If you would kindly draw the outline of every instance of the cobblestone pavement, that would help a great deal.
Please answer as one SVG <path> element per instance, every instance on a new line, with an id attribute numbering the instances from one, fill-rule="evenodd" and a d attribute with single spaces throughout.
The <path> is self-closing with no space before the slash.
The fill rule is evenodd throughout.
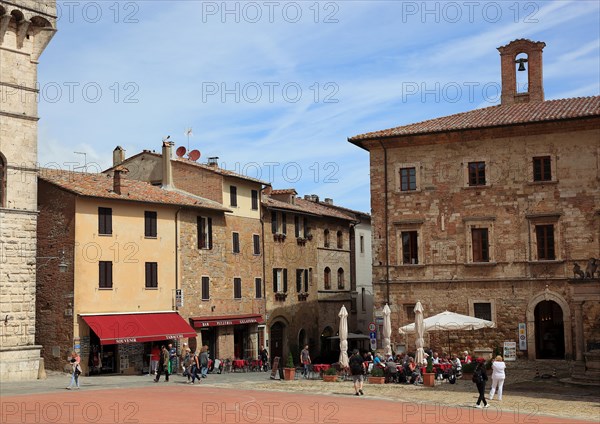
<path id="1" fill-rule="evenodd" d="M 568 363 L 542 363 L 538 361 L 537 379 L 535 366 L 528 362 L 509 364 L 502 402 L 492 401 L 484 422 L 497 422 L 494 417 L 498 414 L 504 414 L 501 421 L 515 413 L 516 422 L 530 422 L 545 423 L 548 417 L 559 419 L 577 419 L 600 423 L 600 388 L 570 386 L 562 384 L 558 379 L 569 376 Z M 214 392 L 226 389 L 263 391 L 254 396 L 258 399 L 275 396 L 286 397 L 298 392 L 326 402 L 345 403 L 347 399 L 353 398 L 353 387 L 350 381 L 326 383 L 319 379 L 297 379 L 293 381 L 270 380 L 267 373 L 228 373 L 220 375 L 210 375 L 197 386 L 187 386 L 182 376 L 172 376 L 170 383 L 155 385 L 151 376 L 106 376 L 82 378 L 82 394 L 88 391 L 97 393 L 101 390 L 117 393 L 116 389 L 128 389 L 125 399 L 131 394 L 148 389 L 172 387 L 175 392 L 189 388 L 195 393 L 196 387 L 212 388 Z M 444 381 L 431 388 L 421 386 L 393 384 L 380 385 L 365 383 L 365 401 L 389 401 L 398 402 L 406 413 L 413 411 L 409 407 L 417 408 L 415 414 L 444 410 L 461 411 L 472 410 L 477 397 L 473 382 L 459 379 L 453 386 Z M 63 373 L 49 372 L 47 380 L 5 384 L 0 384 L 0 393 L 3 402 L 19 395 L 48 394 L 64 396 L 64 388 L 69 381 L 68 376 Z"/>

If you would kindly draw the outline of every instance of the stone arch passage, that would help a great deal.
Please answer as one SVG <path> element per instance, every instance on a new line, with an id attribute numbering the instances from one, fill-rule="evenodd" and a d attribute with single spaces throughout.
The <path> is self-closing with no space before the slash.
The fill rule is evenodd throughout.
<path id="1" fill-rule="evenodd" d="M 553 358 L 556 359 L 569 359 L 573 357 L 572 342 L 572 331 L 570 307 L 564 298 L 558 293 L 548 290 L 544 290 L 536 295 L 529 301 L 526 312 L 527 326 L 527 350 L 529 359 L 543 359 L 537 355 L 538 351 L 542 357 L 546 355 L 541 353 L 538 341 L 536 338 L 536 307 L 543 302 L 555 302 L 562 312 L 563 339 L 559 346 L 564 344 L 563 358 Z M 557 309 L 551 304 L 543 303 L 541 307 L 546 309 L 538 309 L 538 317 L 543 311 L 548 312 L 547 308 L 554 308 L 553 311 Z M 539 338 L 545 336 L 539 332 L 544 332 L 545 328 L 541 328 L 538 322 L 538 328 L 537 332 Z"/>

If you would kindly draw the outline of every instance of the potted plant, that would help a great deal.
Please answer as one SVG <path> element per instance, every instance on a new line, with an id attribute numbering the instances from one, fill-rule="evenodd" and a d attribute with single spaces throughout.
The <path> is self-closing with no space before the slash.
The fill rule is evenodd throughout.
<path id="1" fill-rule="evenodd" d="M 433 371 L 433 364 L 431 356 L 427 357 L 427 362 L 426 371 L 423 375 L 423 383 L 425 386 L 432 387 L 435 385 L 435 374 Z"/>
<path id="2" fill-rule="evenodd" d="M 384 373 L 383 369 L 382 369 L 378 367 L 374 367 L 371 372 L 371 374 L 368 378 L 369 383 L 374 384 L 384 384 L 385 380 Z"/>
<path id="3" fill-rule="evenodd" d="M 337 380 L 337 370 L 335 367 L 331 367 L 324 371 L 323 377 L 323 381 L 326 382 L 336 382 Z"/>
<path id="4" fill-rule="evenodd" d="M 295 378 L 295 367 L 292 354 L 291 351 L 288 356 L 287 362 L 286 365 L 283 370 L 284 372 L 284 379 L 287 380 L 294 380 Z"/>
<path id="5" fill-rule="evenodd" d="M 465 380 L 470 381 L 476 365 L 475 361 L 472 362 L 467 364 L 462 364 L 462 379 Z"/>

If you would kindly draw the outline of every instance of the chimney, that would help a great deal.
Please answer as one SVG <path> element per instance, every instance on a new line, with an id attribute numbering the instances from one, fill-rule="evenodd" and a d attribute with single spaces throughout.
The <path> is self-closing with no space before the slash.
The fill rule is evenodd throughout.
<path id="1" fill-rule="evenodd" d="M 325 198 L 324 200 L 324 204 L 325 203 L 329 205 L 333 205 L 333 199 L 331 198 Z"/>
<path id="2" fill-rule="evenodd" d="M 114 169 L 113 174 L 113 190 L 115 194 L 121 195 L 122 191 L 122 174 L 128 172 L 128 169 L 122 166 L 118 166 Z"/>
<path id="3" fill-rule="evenodd" d="M 207 164 L 210 166 L 215 167 L 219 166 L 218 165 L 218 163 L 219 157 L 210 157 L 209 156 Z"/>
<path id="4" fill-rule="evenodd" d="M 172 165 L 171 163 L 173 142 L 169 141 L 164 141 L 162 147 L 162 188 L 170 189 L 174 187 L 173 184 Z"/>
<path id="5" fill-rule="evenodd" d="M 113 154 L 113 167 L 117 166 L 122 163 L 125 159 L 125 150 L 120 146 L 118 146 L 114 149 Z"/>
<path id="6" fill-rule="evenodd" d="M 547 45 L 543 42 L 535 42 L 525 39 L 519 39 L 513 41 L 506 45 L 498 48 L 501 56 L 501 80 L 502 85 L 501 100 L 501 105 L 509 105 L 517 103 L 536 102 L 544 102 L 543 79 L 542 50 Z M 527 71 L 527 91 L 517 92 L 517 72 L 524 72 Z M 524 54 L 525 56 L 517 60 L 517 55 Z M 521 71 L 516 70 L 518 65 Z"/>
<path id="7" fill-rule="evenodd" d="M 306 195 L 305 194 L 304 199 L 307 200 L 314 202 L 319 202 L 319 198 L 318 195 L 314 194 L 309 194 L 311 195 Z"/>

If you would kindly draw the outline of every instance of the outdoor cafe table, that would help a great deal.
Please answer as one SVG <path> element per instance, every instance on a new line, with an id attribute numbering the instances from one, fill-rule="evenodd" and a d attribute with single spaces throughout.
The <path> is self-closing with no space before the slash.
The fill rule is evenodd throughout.
<path id="1" fill-rule="evenodd" d="M 320 374 L 325 371 L 329 369 L 332 366 L 328 364 L 314 364 L 313 367 L 313 371 L 318 373 Z"/>
<path id="2" fill-rule="evenodd" d="M 437 373 L 442 373 L 451 369 L 452 368 L 452 364 L 448 364 L 444 363 L 445 364 L 435 364 L 433 365 L 434 371 L 434 373 L 439 374 Z M 426 367 L 421 367 L 421 372 L 424 373 L 426 372 Z"/>
<path id="3" fill-rule="evenodd" d="M 233 369 L 243 369 L 246 363 L 245 364 L 245 360 L 241 360 L 237 359 L 239 360 L 233 360 L 232 363 Z"/>

